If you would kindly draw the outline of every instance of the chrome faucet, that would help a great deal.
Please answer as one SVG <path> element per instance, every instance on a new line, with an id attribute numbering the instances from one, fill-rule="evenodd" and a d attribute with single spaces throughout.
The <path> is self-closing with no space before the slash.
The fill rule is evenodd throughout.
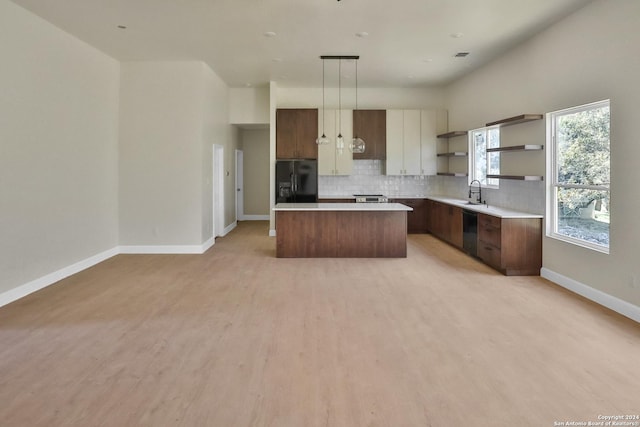
<path id="1" fill-rule="evenodd" d="M 473 194 L 477 194 L 476 201 L 480 204 L 484 202 L 482 202 L 481 187 L 481 183 L 479 180 L 475 179 L 470 182 L 469 187 L 469 191 L 468 196 L 470 200 Z M 478 186 L 477 190 L 473 190 L 472 186 L 474 182 L 478 182 Z"/>

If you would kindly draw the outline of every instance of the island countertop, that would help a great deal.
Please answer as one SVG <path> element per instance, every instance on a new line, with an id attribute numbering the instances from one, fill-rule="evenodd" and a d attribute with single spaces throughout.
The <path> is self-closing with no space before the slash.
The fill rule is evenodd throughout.
<path id="1" fill-rule="evenodd" d="M 404 211 L 412 211 L 414 208 L 398 203 L 277 203 L 273 209 L 273 211 L 352 211 L 393 211 L 397 212 Z"/>

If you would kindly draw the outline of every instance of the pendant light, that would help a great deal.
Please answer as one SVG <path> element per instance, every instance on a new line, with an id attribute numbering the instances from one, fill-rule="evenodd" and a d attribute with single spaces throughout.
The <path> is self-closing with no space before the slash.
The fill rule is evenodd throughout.
<path id="1" fill-rule="evenodd" d="M 325 135 L 325 82 L 325 61 L 322 57 L 322 85 L 323 105 L 322 109 L 323 113 L 322 130 L 322 135 L 315 140 L 318 145 L 326 145 L 330 143 L 330 139 Z"/>
<path id="2" fill-rule="evenodd" d="M 350 152 L 357 154 L 365 152 L 365 143 L 363 139 L 358 137 L 354 128 L 354 135 L 352 140 L 349 145 Z M 355 64 L 356 70 L 356 82 L 355 89 L 356 99 L 355 110 L 358 111 L 358 62 L 356 59 Z"/>
<path id="3" fill-rule="evenodd" d="M 341 133 L 341 63 L 342 59 L 339 57 L 339 104 L 338 115 L 339 125 L 338 129 L 339 131 L 338 135 L 336 139 L 336 149 L 340 155 L 343 153 L 344 145 L 344 139 Z"/>

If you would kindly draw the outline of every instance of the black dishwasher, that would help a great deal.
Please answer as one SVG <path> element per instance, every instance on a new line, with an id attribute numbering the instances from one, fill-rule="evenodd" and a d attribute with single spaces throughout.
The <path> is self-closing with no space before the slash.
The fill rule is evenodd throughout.
<path id="1" fill-rule="evenodd" d="M 478 229 L 477 220 L 477 213 L 473 211 L 463 210 L 463 247 L 464 251 L 471 255 L 475 257 L 477 256 Z"/>

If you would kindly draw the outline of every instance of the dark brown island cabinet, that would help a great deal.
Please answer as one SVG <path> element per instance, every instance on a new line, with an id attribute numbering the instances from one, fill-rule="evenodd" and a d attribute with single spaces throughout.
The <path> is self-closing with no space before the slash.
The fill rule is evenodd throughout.
<path id="1" fill-rule="evenodd" d="M 318 130 L 318 109 L 276 109 L 276 157 L 278 160 L 297 159 L 318 159 L 318 151 L 316 142 Z"/>
<path id="2" fill-rule="evenodd" d="M 386 110 L 353 110 L 353 135 L 363 139 L 365 142 L 365 153 L 353 153 L 353 160 L 369 159 L 376 160 L 386 160 Z"/>

